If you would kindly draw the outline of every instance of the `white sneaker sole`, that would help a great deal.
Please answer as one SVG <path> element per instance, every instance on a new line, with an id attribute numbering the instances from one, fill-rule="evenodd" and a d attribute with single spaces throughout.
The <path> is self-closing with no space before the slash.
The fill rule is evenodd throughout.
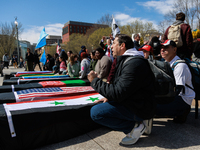
<path id="1" fill-rule="evenodd" d="M 146 130 L 146 126 L 144 124 L 144 126 L 140 132 L 140 135 L 139 136 L 135 138 L 129 137 L 126 136 L 126 137 L 122 139 L 121 144 L 124 145 L 132 145 L 136 143 L 140 137 L 145 131 Z"/>

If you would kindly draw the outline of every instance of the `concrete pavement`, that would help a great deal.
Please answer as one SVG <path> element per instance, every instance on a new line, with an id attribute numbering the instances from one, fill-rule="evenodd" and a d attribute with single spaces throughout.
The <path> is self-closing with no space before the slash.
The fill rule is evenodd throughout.
<path id="1" fill-rule="evenodd" d="M 137 149 L 144 150 L 149 150 L 174 149 L 189 150 L 187 149 L 196 150 L 200 150 L 200 119 L 196 119 L 194 113 L 194 106 L 192 106 L 192 109 L 189 115 L 186 123 L 182 124 L 177 124 L 173 123 L 172 118 L 158 118 L 154 119 L 152 132 L 149 136 L 145 135 L 142 135 L 138 142 L 134 145 L 125 147 L 119 144 L 121 140 L 125 135 L 121 132 L 113 131 L 105 127 L 103 127 L 72 139 L 67 140 L 62 142 L 49 145 L 35 149 L 36 150 L 132 150 L 130 149 L 139 150 Z M 18 71 L 24 71 L 23 68 L 14 69 L 12 66 L 8 69 L 3 69 L 4 73 L 8 73 Z M 0 83 L 1 85 L 4 78 L 0 77 Z M 200 118 L 200 113 L 198 117 Z"/>

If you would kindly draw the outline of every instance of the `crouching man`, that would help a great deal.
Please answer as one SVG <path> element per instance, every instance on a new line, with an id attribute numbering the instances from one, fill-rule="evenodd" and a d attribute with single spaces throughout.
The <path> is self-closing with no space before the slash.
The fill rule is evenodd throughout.
<path id="1" fill-rule="evenodd" d="M 175 42 L 170 40 L 166 40 L 162 45 L 161 51 L 160 51 L 162 58 L 164 58 L 166 62 L 169 62 L 171 67 L 175 69 L 174 70 L 173 73 L 175 78 L 176 84 L 176 95 L 177 95 L 173 101 L 171 103 L 167 104 L 161 104 L 157 105 L 156 114 L 158 116 L 163 116 L 174 117 L 174 122 L 177 123 L 184 123 L 186 120 L 191 108 L 192 101 L 195 97 L 195 92 L 191 89 L 194 88 L 192 84 L 192 76 L 190 70 L 187 65 L 186 63 L 178 63 L 175 66 L 175 62 L 181 58 L 176 55 L 177 51 L 177 47 Z"/>
<path id="2" fill-rule="evenodd" d="M 92 71 L 88 74 L 88 78 L 91 83 L 91 86 L 99 93 L 105 97 L 97 102 L 103 102 L 96 105 L 91 108 L 91 118 L 96 122 L 100 124 L 108 127 L 115 130 L 124 132 L 127 136 L 122 139 L 121 144 L 126 145 L 130 145 L 136 143 L 139 138 L 144 132 L 147 128 L 143 120 L 151 119 L 154 115 L 155 110 L 154 93 L 154 76 L 147 61 L 144 58 L 143 52 L 138 51 L 134 48 L 134 44 L 132 40 L 129 36 L 121 34 L 117 34 L 112 46 L 113 56 L 117 56 L 117 63 L 115 69 L 115 73 L 111 84 L 104 82 L 98 78 L 96 72 Z M 129 56 L 135 57 L 135 58 L 127 60 Z"/>

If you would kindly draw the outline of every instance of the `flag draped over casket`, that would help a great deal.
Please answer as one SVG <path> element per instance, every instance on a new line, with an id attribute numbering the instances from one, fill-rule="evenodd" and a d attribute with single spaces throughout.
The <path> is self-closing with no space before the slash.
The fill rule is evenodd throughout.
<path id="1" fill-rule="evenodd" d="M 28 89 L 35 88 L 39 88 L 56 87 L 64 87 L 68 86 L 66 87 L 79 86 L 90 86 L 90 82 L 86 79 L 78 79 L 76 80 L 69 80 L 53 81 L 41 81 L 37 83 L 32 83 L 16 85 L 8 85 L 0 86 L 0 93 L 12 92 L 17 91 Z"/>
<path id="2" fill-rule="evenodd" d="M 90 86 L 83 86 L 81 87 L 62 87 L 44 88 L 36 88 L 24 90 L 13 92 L 4 93 L 0 93 L 0 104 L 7 103 L 19 102 L 26 101 L 31 101 L 41 99 L 46 99 L 50 97 L 64 97 L 73 95 L 77 95 L 91 93 L 96 93 L 96 91 Z"/>
<path id="3" fill-rule="evenodd" d="M 73 78 L 65 77 L 63 78 L 44 78 L 30 79 L 23 79 L 19 78 L 21 79 L 6 80 L 3 81 L 3 85 L 17 85 L 31 83 L 37 83 L 43 81 L 55 81 L 70 80 L 75 80 L 80 78 Z"/>
<path id="4" fill-rule="evenodd" d="M 28 74 L 29 75 L 33 74 L 31 75 L 39 74 L 43 74 L 52 73 L 52 71 L 28 71 L 24 72 L 18 72 L 13 76 L 18 77 L 23 76 Z"/>
<path id="5" fill-rule="evenodd" d="M 90 117 L 90 109 L 94 104 L 93 102 L 104 97 L 96 92 L 84 94 L 72 95 L 67 97 L 53 98 L 41 100 L 33 101 L 28 101 L 16 103 L 9 103 L 0 105 L 0 125 L 1 123 L 0 132 L 0 149 L 19 150 L 36 148 L 36 147 L 57 142 L 68 139 L 87 132 L 93 130 L 99 126 L 92 121 Z"/>
<path id="6" fill-rule="evenodd" d="M 66 78 L 70 76 L 68 75 L 36 75 L 34 76 L 25 76 L 21 78 L 26 79 L 30 79 L 43 78 Z"/>

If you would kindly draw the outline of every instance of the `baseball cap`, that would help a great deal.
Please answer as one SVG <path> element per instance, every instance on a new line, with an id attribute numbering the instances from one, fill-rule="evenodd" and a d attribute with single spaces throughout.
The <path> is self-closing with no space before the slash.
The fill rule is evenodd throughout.
<path id="1" fill-rule="evenodd" d="M 153 48 L 149 45 L 144 45 L 143 47 L 138 49 L 140 51 L 145 50 L 151 52 L 153 51 Z"/>
<path id="2" fill-rule="evenodd" d="M 162 42 L 161 45 L 165 46 L 169 46 L 170 45 L 174 47 L 177 47 L 175 42 L 171 40 L 165 40 L 163 44 Z"/>

